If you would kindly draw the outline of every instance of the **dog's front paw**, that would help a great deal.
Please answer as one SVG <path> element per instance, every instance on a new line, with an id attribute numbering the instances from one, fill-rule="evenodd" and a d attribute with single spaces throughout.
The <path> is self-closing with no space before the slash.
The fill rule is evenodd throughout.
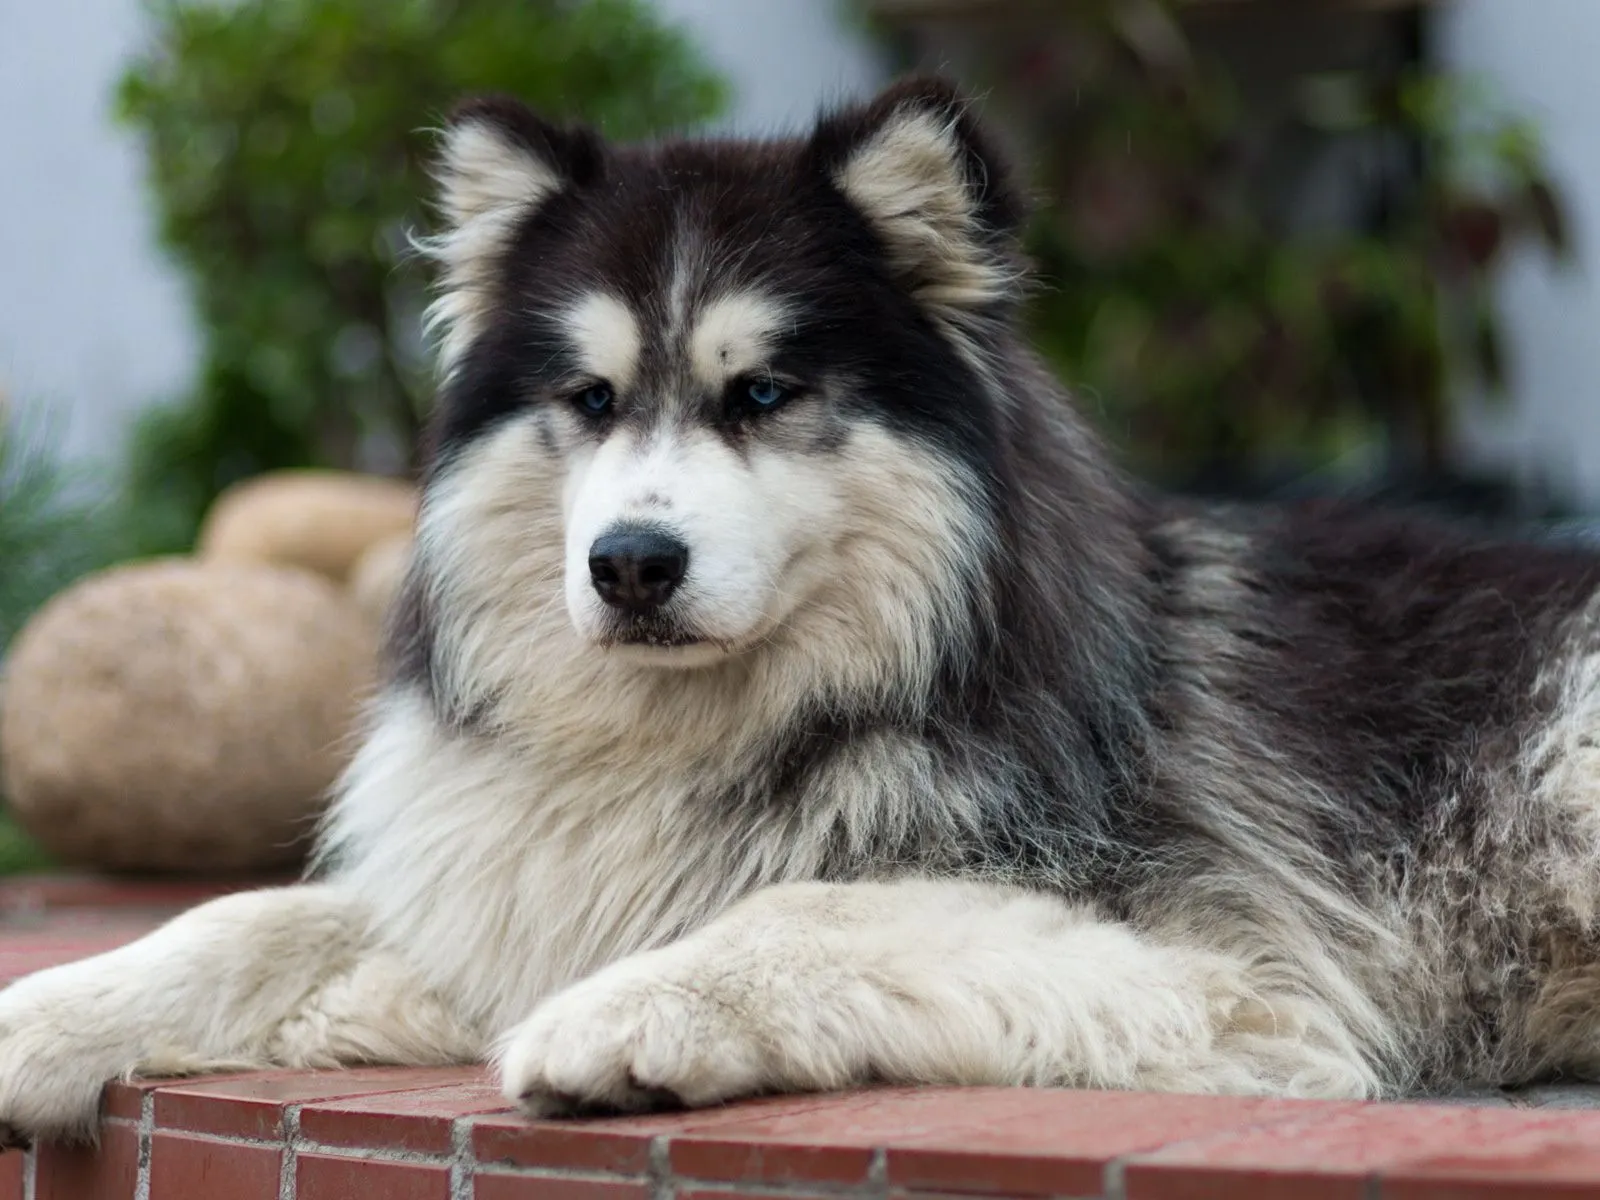
<path id="1" fill-rule="evenodd" d="M 53 986 L 41 976 L 21 981 L 0 993 L 0 1145 L 17 1146 L 37 1141 L 85 1141 L 93 1138 L 98 1124 L 100 1099 L 104 1084 L 132 1066 L 131 1052 L 117 1035 L 117 1014 L 106 1011 L 98 989 Z"/>
<path id="2" fill-rule="evenodd" d="M 665 1107 L 698 1106 L 752 1094 L 769 1081 L 762 1035 L 749 1008 L 735 1002 L 714 984 L 697 986 L 687 973 L 659 967 L 650 956 L 617 965 L 547 1001 L 507 1039 L 501 1059 L 501 1080 L 506 1095 L 534 1117 L 589 1112 L 638 1112 Z"/>

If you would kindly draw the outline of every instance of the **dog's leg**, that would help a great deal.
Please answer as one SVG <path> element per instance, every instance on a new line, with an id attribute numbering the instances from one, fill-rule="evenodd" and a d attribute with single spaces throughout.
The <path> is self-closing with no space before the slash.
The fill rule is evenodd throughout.
<path id="1" fill-rule="evenodd" d="M 373 947 L 361 906 L 331 884 L 265 890 L 221 898 L 187 912 L 143 939 L 109 953 L 26 977 L 0 992 L 0 1120 L 13 1140 L 92 1136 L 102 1084 L 113 1078 L 271 1065 L 306 1067 L 358 1062 L 437 1064 L 472 1060 L 486 1048 L 441 999 L 418 986 L 395 956 Z"/>
<path id="2" fill-rule="evenodd" d="M 623 960 L 548 1000 L 503 1042 L 499 1057 L 505 1093 L 534 1113 L 646 1107 L 666 1100 L 698 1105 L 760 1092 L 829 1090 L 879 1081 L 913 1084 L 1065 1085 L 1195 1091 L 1361 1095 L 1373 1090 L 1371 1072 L 1334 1037 L 1321 1037 L 1304 1019 L 1316 1007 L 1289 1002 L 1281 1009 L 1252 995 L 1243 969 L 1217 954 L 1161 945 L 1050 896 L 976 883 L 909 881 L 892 884 L 791 884 L 762 891 L 679 943 Z"/>

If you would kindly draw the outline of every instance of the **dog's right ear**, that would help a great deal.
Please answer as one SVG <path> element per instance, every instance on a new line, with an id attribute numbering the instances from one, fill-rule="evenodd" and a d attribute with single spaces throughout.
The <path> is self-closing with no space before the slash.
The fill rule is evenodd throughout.
<path id="1" fill-rule="evenodd" d="M 586 127 L 561 127 L 546 121 L 514 98 L 489 97 L 470 100 L 455 108 L 444 131 L 442 149 L 435 171 L 444 229 L 419 243 L 423 251 L 441 265 L 439 294 L 428 313 L 428 326 L 437 336 L 440 371 L 447 374 L 481 330 L 493 298 L 497 263 L 520 222 L 559 191 L 592 183 L 603 172 L 604 154 L 600 136 Z"/>
<path id="2" fill-rule="evenodd" d="M 441 204 L 450 223 L 456 226 L 487 216 L 524 215 L 564 186 L 587 184 L 599 173 L 602 161 L 600 140 L 593 131 L 583 127 L 560 127 L 545 120 L 517 100 L 500 96 L 467 100 L 454 110 L 446 127 L 438 172 Z"/>

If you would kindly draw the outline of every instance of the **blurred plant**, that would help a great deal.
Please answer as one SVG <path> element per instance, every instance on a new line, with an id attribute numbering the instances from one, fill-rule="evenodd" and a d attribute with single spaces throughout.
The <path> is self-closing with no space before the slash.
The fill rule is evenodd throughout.
<path id="1" fill-rule="evenodd" d="M 404 470 L 431 393 L 426 355 L 417 333 L 425 282 L 405 251 L 408 230 L 422 224 L 431 133 L 460 95 L 479 92 L 515 93 L 554 116 L 581 116 L 620 136 L 638 136 L 704 119 L 719 109 L 723 89 L 680 35 L 659 21 L 640 0 L 153 0 L 154 46 L 128 68 L 119 88 L 119 113 L 142 134 L 164 242 L 186 271 L 204 331 L 204 360 L 193 396 L 150 413 L 135 433 L 130 482 L 147 550 L 178 549 L 187 543 L 206 504 L 229 482 L 265 469 L 297 464 Z"/>
<path id="2" fill-rule="evenodd" d="M 82 576 L 117 559 L 123 547 L 116 525 L 107 521 L 105 511 L 90 491 L 91 482 L 62 465 L 52 432 L 39 416 L 10 413 L 0 394 L 0 689 L 6 648 L 32 614 L 53 595 Z M 0 875 L 49 866 L 49 859 L 0 805 Z"/>
<path id="3" fill-rule="evenodd" d="M 92 482 L 61 463 L 52 432 L 39 416 L 7 413 L 0 402 L 0 657 L 27 619 L 55 593 L 87 573 L 117 560 L 125 546 L 117 523 L 109 520 L 103 501 L 91 491 Z"/>
<path id="4" fill-rule="evenodd" d="M 966 31 L 977 75 L 1039 164 L 1038 184 L 1050 198 L 1030 234 L 1044 281 L 1030 313 L 1037 342 L 1063 375 L 1099 403 L 1105 422 L 1147 474 L 1183 486 L 1227 486 L 1244 474 L 1305 473 L 1364 446 L 1381 445 L 1392 469 L 1426 475 L 1445 468 L 1456 384 L 1473 381 L 1495 395 L 1505 379 L 1505 358 L 1489 288 L 1494 270 L 1519 245 L 1539 243 L 1560 257 L 1568 249 L 1561 201 L 1544 171 L 1537 136 L 1529 123 L 1497 112 L 1487 95 L 1459 80 L 1418 69 L 1304 78 L 1290 111 L 1273 114 L 1243 103 L 1223 66 L 1200 58 L 1166 4 L 1156 0 L 1100 0 L 1019 22 L 988 43 Z M 1353 219 L 1306 222 L 1301 201 L 1320 185 L 1309 168 L 1345 163 L 1345 184 L 1366 202 Z"/>

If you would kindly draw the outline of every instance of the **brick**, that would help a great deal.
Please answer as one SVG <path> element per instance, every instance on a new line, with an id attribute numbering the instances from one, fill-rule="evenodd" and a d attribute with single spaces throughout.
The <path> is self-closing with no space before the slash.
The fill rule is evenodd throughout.
<path id="1" fill-rule="evenodd" d="M 585 1123 L 528 1122 L 513 1116 L 494 1116 L 475 1120 L 470 1131 L 474 1155 L 480 1163 L 632 1174 L 642 1174 L 648 1170 L 650 1142 L 655 1133 L 640 1122 L 622 1120 Z"/>
<path id="2" fill-rule="evenodd" d="M 26 1163 L 26 1154 L 19 1150 L 0 1152 L 0 1200 L 24 1200 L 24 1175 Z"/>
<path id="3" fill-rule="evenodd" d="M 153 1200 L 200 1200 L 205 1197 L 226 1200 L 279 1200 L 282 1152 L 280 1148 L 221 1141 L 175 1133 L 157 1131 L 152 1138 L 150 1169 L 150 1195 Z"/>
<path id="4" fill-rule="evenodd" d="M 436 1087 L 474 1077 L 468 1068 L 361 1068 L 348 1070 L 276 1071 L 163 1087 L 155 1093 L 154 1117 L 158 1127 L 259 1140 L 276 1140 L 282 1137 L 282 1114 L 287 1105 Z"/>
<path id="5" fill-rule="evenodd" d="M 136 1121 L 142 1119 L 144 1098 L 147 1094 L 170 1088 L 181 1088 L 203 1083 L 212 1083 L 256 1075 L 260 1072 L 228 1072 L 214 1075 L 139 1079 L 112 1082 L 106 1085 L 103 1095 L 102 1114 L 108 1118 Z"/>
<path id="6" fill-rule="evenodd" d="M 139 1170 L 139 1135 L 132 1126 L 113 1124 L 102 1128 L 99 1149 L 44 1144 L 36 1149 L 36 1200 L 134 1200 Z"/>
<path id="7" fill-rule="evenodd" d="M 773 1184 L 820 1183 L 844 1185 L 865 1184 L 876 1153 L 871 1148 L 764 1144 L 757 1140 L 692 1136 L 672 1139 L 669 1148 L 670 1170 L 675 1177 L 703 1180 Z"/>
<path id="8" fill-rule="evenodd" d="M 487 1164 L 631 1174 L 648 1170 L 650 1145 L 654 1138 L 679 1136 L 738 1127 L 750 1123 L 860 1102 L 857 1097 L 785 1096 L 745 1101 L 719 1108 L 663 1113 L 637 1117 L 549 1121 L 532 1121 L 512 1113 L 475 1118 L 472 1123 L 472 1142 L 476 1159 Z"/>
<path id="9" fill-rule="evenodd" d="M 782 1147 L 809 1147 L 812 1163 L 824 1171 L 864 1170 L 867 1157 L 825 1159 L 817 1150 L 884 1149 L 889 1184 L 894 1188 L 948 1192 L 1031 1194 L 1099 1194 L 1106 1165 L 1124 1155 L 1158 1148 L 1172 1141 L 1235 1129 L 1264 1120 L 1284 1120 L 1341 1107 L 1294 1101 L 1033 1089 L 966 1088 L 962 1089 L 883 1089 L 836 1098 L 830 1103 L 731 1124 L 715 1132 L 719 1153 L 728 1154 L 728 1143 L 760 1145 L 767 1155 Z M 669 1154 L 695 1139 L 688 1129 L 672 1138 Z M 796 1165 L 796 1159 L 777 1159 L 784 1168 Z M 732 1157 L 723 1160 L 723 1166 L 743 1165 Z"/>
<path id="10" fill-rule="evenodd" d="M 1432 1187 L 1457 1179 L 1488 1178 L 1519 1153 L 1555 1153 L 1568 1171 L 1582 1169 L 1560 1146 L 1600 1145 L 1600 1114 L 1544 1113 L 1490 1108 L 1406 1104 L 1357 1105 L 1309 1118 L 1272 1124 L 1174 1146 L 1124 1165 L 1126 1200 L 1233 1200 L 1367 1200 L 1373 1179 L 1383 1178 L 1382 1195 L 1388 1200 L 1402 1181 Z M 1527 1171 L 1525 1163 L 1510 1170 Z"/>
<path id="11" fill-rule="evenodd" d="M 459 1117 L 507 1111 L 507 1104 L 498 1087 L 488 1082 L 482 1072 L 474 1072 L 474 1083 L 306 1104 L 300 1111 L 299 1128 L 302 1136 L 313 1143 L 346 1147 L 375 1147 L 446 1155 L 452 1151 L 452 1127 Z"/>
<path id="12" fill-rule="evenodd" d="M 153 1081 L 113 1082 L 105 1087 L 102 1097 L 102 1117 L 136 1121 L 141 1120 L 144 1094 L 167 1081 Z"/>
<path id="13" fill-rule="evenodd" d="M 1011 1097 L 989 1092 L 970 1098 L 977 1106 L 946 1130 L 909 1137 L 893 1136 L 887 1152 L 887 1175 L 892 1186 L 944 1191 L 1028 1195 L 1051 1194 L 1099 1194 L 1108 1164 L 1117 1159 L 1182 1141 L 1265 1122 L 1284 1121 L 1340 1107 L 1302 1102 L 1203 1096 L 1059 1091 L 1014 1092 Z"/>
<path id="14" fill-rule="evenodd" d="M 61 873 L 11 877 L 0 884 L 0 912 L 70 909 L 112 909 L 138 907 L 184 909 L 208 899 L 234 891 L 291 882 L 288 878 L 276 875 L 259 879 L 207 880 L 124 880 L 84 874 Z"/>
<path id="15" fill-rule="evenodd" d="M 380 1197 L 384 1200 L 450 1200 L 450 1169 L 446 1166 L 380 1161 L 302 1152 L 296 1160 L 296 1200 L 363 1200 Z"/>
<path id="16" fill-rule="evenodd" d="M 1379 1194 L 1386 1200 L 1500 1200 L 1511 1195 L 1542 1200 L 1590 1200 L 1600 1194 L 1600 1114 L 1587 1113 L 1582 1118 L 1545 1125 L 1462 1131 L 1455 1145 L 1381 1170 Z"/>
<path id="17" fill-rule="evenodd" d="M 556 1176 L 539 1176 L 478 1173 L 473 1180 L 473 1200 L 649 1200 L 653 1195 L 651 1185 L 643 1181 L 635 1182 L 596 1180 Z"/>

